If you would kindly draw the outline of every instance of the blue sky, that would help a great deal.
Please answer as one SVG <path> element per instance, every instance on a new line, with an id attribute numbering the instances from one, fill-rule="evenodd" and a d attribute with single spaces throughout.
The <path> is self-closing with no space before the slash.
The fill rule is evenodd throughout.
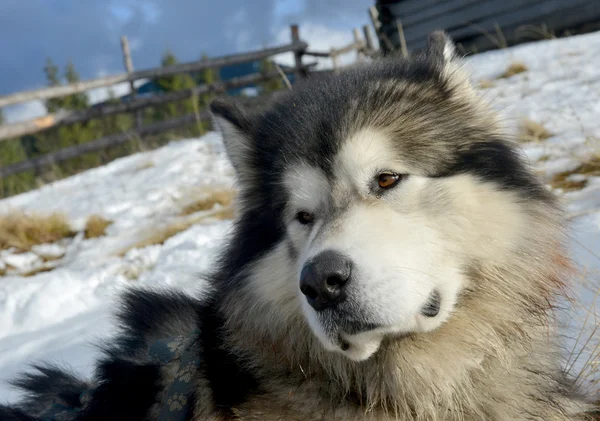
<path id="1" fill-rule="evenodd" d="M 47 57 L 51 57 L 62 69 L 70 58 L 84 79 L 123 71 L 119 40 L 121 35 L 127 35 L 130 41 L 135 68 L 155 67 L 159 63 L 161 55 L 170 48 L 182 62 L 197 59 L 204 53 L 215 56 L 274 44 L 282 39 L 282 34 L 289 23 L 294 22 L 306 27 L 317 26 L 335 31 L 351 31 L 352 27 L 368 23 L 367 9 L 374 0 L 175 0 L 0 0 L 0 51 L 2 55 L 0 70 L 0 95 L 43 86 L 45 82 L 42 69 Z"/>

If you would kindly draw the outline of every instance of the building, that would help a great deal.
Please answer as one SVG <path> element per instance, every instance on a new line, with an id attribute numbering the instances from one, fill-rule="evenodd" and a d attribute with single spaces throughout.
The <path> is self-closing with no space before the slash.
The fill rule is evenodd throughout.
<path id="1" fill-rule="evenodd" d="M 400 49 L 400 27 L 403 32 L 408 51 L 424 48 L 428 33 L 438 29 L 444 29 L 449 33 L 464 53 L 474 53 L 497 48 L 501 48 L 530 41 L 592 31 L 600 29 L 600 0 L 376 0 L 375 5 L 378 12 L 379 39 L 382 50 Z"/>

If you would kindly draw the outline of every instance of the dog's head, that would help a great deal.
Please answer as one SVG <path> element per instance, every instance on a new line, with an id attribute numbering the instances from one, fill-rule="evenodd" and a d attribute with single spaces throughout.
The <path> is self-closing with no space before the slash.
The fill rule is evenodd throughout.
<path id="1" fill-rule="evenodd" d="M 239 255 L 251 256 L 235 263 L 252 273 L 256 298 L 282 310 L 281 315 L 302 311 L 313 332 L 327 349 L 343 353 L 353 360 L 364 360 L 376 352 L 385 337 L 433 331 L 448 322 L 460 304 L 461 295 L 473 287 L 470 275 L 481 264 L 500 264 L 521 252 L 534 237 L 529 209 L 531 203 L 551 203 L 551 197 L 531 176 L 499 127 L 496 117 L 476 93 L 455 58 L 454 47 L 443 33 L 434 33 L 425 51 L 410 59 L 391 58 L 356 67 L 337 76 L 299 86 L 262 115 L 250 118 L 236 106 L 218 101 L 211 106 L 216 125 L 222 131 L 226 148 L 237 174 L 243 211 L 238 225 Z"/>

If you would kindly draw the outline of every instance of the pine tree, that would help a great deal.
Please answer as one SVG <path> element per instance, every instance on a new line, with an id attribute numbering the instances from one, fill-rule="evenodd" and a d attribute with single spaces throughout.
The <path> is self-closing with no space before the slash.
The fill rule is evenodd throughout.
<path id="1" fill-rule="evenodd" d="M 208 68 L 201 71 L 200 74 L 199 83 L 209 85 L 217 82 L 219 78 L 218 70 L 213 68 Z M 211 92 L 203 94 L 198 98 L 199 106 L 201 108 L 205 108 L 215 98 L 215 94 Z M 202 54 L 201 59 L 204 60 L 208 60 L 209 57 L 205 54 Z"/>
<path id="2" fill-rule="evenodd" d="M 196 85 L 194 80 L 189 74 L 178 74 L 174 75 L 171 75 L 159 77 L 156 81 L 156 83 L 161 90 L 165 92 L 170 92 L 193 88 Z M 166 104 L 157 108 L 159 119 L 164 119 L 190 113 L 194 111 L 194 107 L 191 99 L 189 100 L 185 100 L 178 103 L 172 103 Z M 167 51 L 163 56 L 161 63 L 162 68 L 179 64 L 175 56 L 171 51 Z"/>
<path id="3" fill-rule="evenodd" d="M 59 71 L 58 68 L 50 57 L 48 57 L 44 69 L 45 74 L 48 82 L 48 86 L 56 86 L 60 85 L 60 82 L 58 74 Z"/>
<path id="4" fill-rule="evenodd" d="M 284 88 L 284 83 L 281 77 L 276 77 L 266 81 L 258 83 L 263 93 L 267 93 L 276 91 L 280 90 Z M 276 70 L 275 63 L 268 59 L 264 59 L 261 63 L 261 73 L 268 73 Z"/>
<path id="5" fill-rule="evenodd" d="M 64 108 L 72 110 L 80 110 L 88 108 L 88 96 L 84 93 L 77 93 L 79 94 L 74 94 L 65 98 Z M 79 75 L 75 69 L 73 63 L 69 61 L 66 68 L 65 73 L 65 78 L 67 83 L 71 84 L 76 83 L 80 81 Z"/>
<path id="6" fill-rule="evenodd" d="M 46 61 L 46 65 L 44 67 L 44 72 L 46 76 L 47 85 L 51 87 L 55 86 L 59 86 L 61 83 L 58 75 L 59 71 L 58 67 L 54 63 L 52 59 L 49 56 Z M 57 111 L 62 108 L 64 102 L 62 98 L 52 98 L 47 100 L 45 104 L 48 112 L 53 113 Z"/>

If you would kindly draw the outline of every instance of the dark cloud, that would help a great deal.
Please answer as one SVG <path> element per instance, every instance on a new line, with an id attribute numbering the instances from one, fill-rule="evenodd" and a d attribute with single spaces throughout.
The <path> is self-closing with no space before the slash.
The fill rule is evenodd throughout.
<path id="1" fill-rule="evenodd" d="M 62 69 L 70 58 L 83 78 L 94 78 L 99 72 L 112 73 L 123 71 L 119 40 L 121 35 L 127 35 L 130 40 L 135 68 L 156 67 L 164 50 L 171 49 L 181 61 L 193 60 L 202 54 L 217 55 L 273 44 L 274 36 L 283 25 L 292 22 L 314 22 L 333 26 L 350 25 L 349 21 L 356 19 L 366 22 L 366 9 L 372 3 L 367 0 L 285 0 L 294 3 L 293 13 L 286 14 L 279 4 L 280 15 L 275 15 L 275 0 L 108 0 L 94 1 L 72 0 L 0 0 L 0 95 L 40 86 L 45 83 L 42 69 L 47 57 L 51 57 Z"/>

